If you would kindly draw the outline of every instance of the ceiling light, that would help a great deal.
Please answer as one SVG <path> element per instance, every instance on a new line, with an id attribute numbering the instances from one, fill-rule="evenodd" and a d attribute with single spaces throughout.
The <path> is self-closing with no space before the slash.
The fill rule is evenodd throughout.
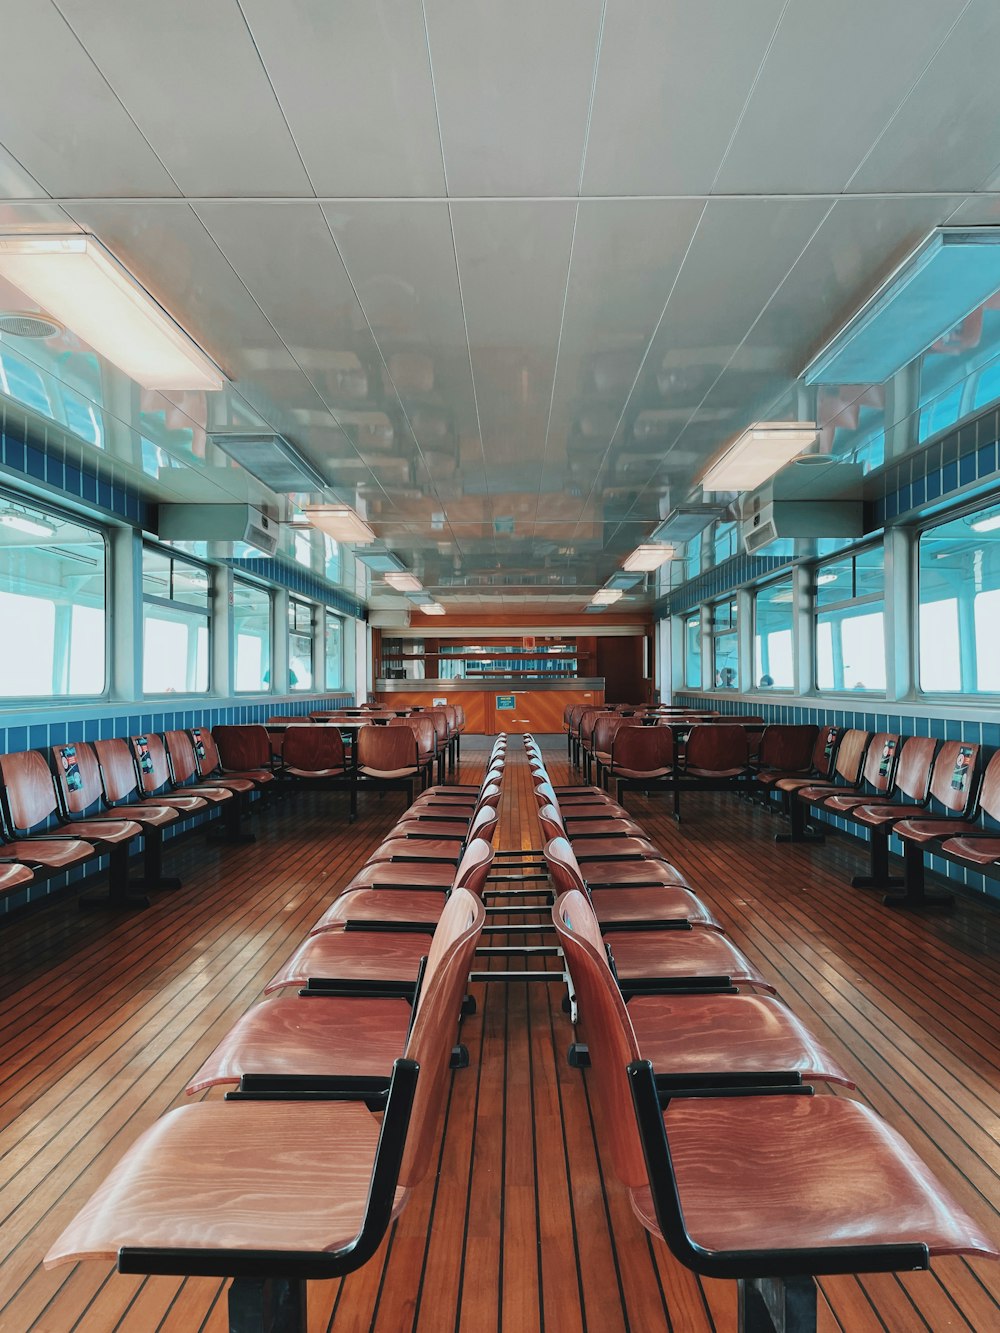
<path id="1" fill-rule="evenodd" d="M 612 604 L 621 598 L 623 594 L 622 590 L 618 589 L 605 588 L 597 591 L 591 598 L 591 602 L 595 605 L 608 605 Z"/>
<path id="2" fill-rule="evenodd" d="M 222 390 L 227 380 L 219 368 L 120 263 L 91 236 L 79 235 L 0 236 L 0 275 L 144 388 L 154 390 Z"/>
<path id="3" fill-rule="evenodd" d="M 305 505 L 302 510 L 311 524 L 339 542 L 360 545 L 366 545 L 376 540 L 376 535 L 369 525 L 349 505 Z"/>
<path id="4" fill-rule="evenodd" d="M 420 591 L 423 585 L 417 577 L 410 573 L 394 573 L 390 572 L 384 576 L 385 582 L 400 592 L 409 592 Z"/>
<path id="5" fill-rule="evenodd" d="M 651 535 L 651 541 L 670 541 L 681 544 L 687 543 L 700 534 L 711 522 L 722 517 L 725 512 L 724 507 L 714 506 L 703 506 L 691 507 L 682 506 L 671 509 Z"/>
<path id="6" fill-rule="evenodd" d="M 286 493 L 310 491 L 325 491 L 326 480 L 287 439 L 272 432 L 213 433 L 209 435 L 210 441 L 241 467 L 276 493 Z"/>
<path id="7" fill-rule="evenodd" d="M 994 513 L 994 514 L 972 521 L 970 525 L 973 530 L 981 533 L 994 531 L 1000 528 L 1000 513 Z"/>
<path id="8" fill-rule="evenodd" d="M 701 482 L 704 491 L 750 491 L 764 483 L 794 457 L 815 442 L 817 435 L 816 424 L 811 422 L 760 422 L 749 427 L 706 472 Z"/>
<path id="9" fill-rule="evenodd" d="M 32 536 L 49 537 L 53 536 L 57 530 L 56 524 L 40 516 L 32 515 L 20 510 L 9 509 L 0 513 L 0 524 L 17 532 Z"/>
<path id="10" fill-rule="evenodd" d="M 441 604 L 433 601 L 419 606 L 420 611 L 427 615 L 446 615 L 446 608 Z"/>
<path id="11" fill-rule="evenodd" d="M 981 305 L 1000 288 L 1000 227 L 936 229 L 895 271 L 810 363 L 802 374 L 806 384 L 880 384 L 925 351 Z"/>
<path id="12" fill-rule="evenodd" d="M 672 558 L 675 554 L 673 546 L 656 544 L 642 544 L 623 561 L 623 569 L 630 572 L 642 571 L 646 572 L 656 570 L 664 563 Z"/>

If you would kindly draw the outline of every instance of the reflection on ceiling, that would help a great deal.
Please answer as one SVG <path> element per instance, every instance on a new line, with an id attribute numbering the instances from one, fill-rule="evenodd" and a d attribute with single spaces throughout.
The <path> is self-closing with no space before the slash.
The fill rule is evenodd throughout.
<path id="1" fill-rule="evenodd" d="M 374 531 L 381 550 L 447 607 L 583 608 L 670 515 L 725 510 L 726 499 L 699 486 L 708 465 L 754 421 L 816 421 L 817 452 L 837 459 L 850 432 L 886 405 L 882 384 L 804 386 L 801 371 L 903 259 L 937 226 L 995 224 L 1000 105 L 991 90 L 1000 49 L 1000 8 L 987 0 L 797 6 L 774 0 L 665 5 L 654 0 L 510 0 L 496 7 L 459 0 L 289 0 L 279 7 L 266 0 L 133 0 L 127 12 L 79 0 L 37 0 L 6 24 L 0 148 L 0 234 L 93 233 L 226 374 L 222 391 L 141 389 L 67 328 L 38 339 L 0 331 L 0 393 L 65 430 L 78 447 L 155 501 L 251 504 L 286 525 L 308 504 L 349 505 Z M 300 490 L 275 489 L 231 443 L 245 435 L 282 437 L 306 463 Z M 0 312 L 40 312 L 11 281 L 0 278 Z M 624 587 L 618 610 L 647 606 L 655 574 Z"/>

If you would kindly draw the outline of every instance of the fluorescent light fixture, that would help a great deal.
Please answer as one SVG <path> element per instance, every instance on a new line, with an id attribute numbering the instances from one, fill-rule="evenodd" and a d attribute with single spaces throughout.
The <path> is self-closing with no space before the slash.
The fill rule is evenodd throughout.
<path id="1" fill-rule="evenodd" d="M 994 513 L 971 522 L 970 525 L 973 531 L 983 533 L 995 531 L 1000 527 L 1000 513 Z"/>
<path id="2" fill-rule="evenodd" d="M 376 535 L 369 525 L 348 505 L 305 505 L 301 508 L 311 524 L 339 542 L 360 545 L 366 545 L 376 540 Z"/>
<path id="3" fill-rule="evenodd" d="M 637 572 L 627 572 L 620 569 L 607 580 L 605 586 L 612 589 L 630 590 L 642 581 L 643 575 Z"/>
<path id="4" fill-rule="evenodd" d="M 405 567 L 402 563 L 392 552 L 385 550 L 374 550 L 357 552 L 357 558 L 362 562 L 374 573 L 384 574 L 405 572 Z"/>
<path id="5" fill-rule="evenodd" d="M 624 595 L 621 589 L 604 588 L 595 592 L 591 599 L 592 604 L 597 605 L 610 605 L 619 600 Z"/>
<path id="6" fill-rule="evenodd" d="M 802 375 L 806 384 L 880 384 L 931 346 L 1000 289 L 1000 227 L 938 228 L 907 258 L 808 365 Z"/>
<path id="7" fill-rule="evenodd" d="M 446 614 L 446 609 L 442 604 L 433 601 L 427 604 L 419 605 L 420 611 L 426 615 L 433 615 L 437 616 Z"/>
<path id="8" fill-rule="evenodd" d="M 390 573 L 384 575 L 385 582 L 400 592 L 413 592 L 422 590 L 423 585 L 417 577 L 410 573 Z"/>
<path id="9" fill-rule="evenodd" d="M 0 275 L 143 387 L 152 390 L 221 390 L 227 381 L 223 373 L 161 306 L 93 236 L 75 235 L 0 236 Z"/>
<path id="10" fill-rule="evenodd" d="M 712 522 L 722 517 L 725 512 L 723 507 L 711 505 L 694 507 L 680 506 L 672 509 L 653 532 L 650 538 L 651 542 L 663 542 L 667 541 L 678 544 L 685 544 L 697 536 Z"/>
<path id="11" fill-rule="evenodd" d="M 0 524 L 14 531 L 32 536 L 47 537 L 53 536 L 57 530 L 57 525 L 39 516 L 31 515 L 23 511 L 14 509 L 8 509 L 0 513 Z"/>
<path id="12" fill-rule="evenodd" d="M 814 422 L 756 422 L 746 430 L 707 471 L 701 481 L 704 491 L 749 491 L 757 488 L 816 440 L 818 431 Z"/>
<path id="13" fill-rule="evenodd" d="M 623 561 L 623 570 L 631 572 L 649 572 L 657 569 L 664 563 L 672 558 L 675 554 L 673 546 L 657 544 L 642 544 Z"/>

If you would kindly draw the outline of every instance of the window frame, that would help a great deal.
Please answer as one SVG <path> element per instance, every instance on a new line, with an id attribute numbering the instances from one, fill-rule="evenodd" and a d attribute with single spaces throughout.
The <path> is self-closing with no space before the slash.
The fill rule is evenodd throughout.
<path id="1" fill-rule="evenodd" d="M 213 694 L 213 660 L 215 621 L 213 610 L 213 601 L 216 589 L 216 566 L 150 541 L 142 541 L 140 557 L 140 617 L 142 629 L 142 665 L 139 698 L 166 698 L 176 696 L 198 698 L 205 698 Z M 145 686 L 146 660 L 145 627 L 147 605 L 171 611 L 178 620 L 199 618 L 204 620 L 207 633 L 206 660 L 206 685 L 203 690 L 187 687 L 181 691 L 165 690 L 147 690 Z M 170 585 L 173 586 L 173 567 L 176 562 L 205 572 L 208 586 L 205 610 L 193 604 L 147 593 L 145 589 L 145 560 L 147 552 L 165 557 L 170 563 Z"/>
<path id="2" fill-rule="evenodd" d="M 886 603 L 885 558 L 885 538 L 843 550 L 811 565 L 810 569 L 811 597 L 810 611 L 813 667 L 813 692 L 818 696 L 845 696 L 885 697 L 888 690 L 888 645 L 885 635 Z M 866 606 L 881 606 L 883 621 L 883 672 L 885 684 L 873 688 L 854 686 L 821 686 L 819 682 L 820 659 L 819 634 L 820 617 L 838 613 L 849 607 Z M 821 605 L 817 597 L 820 575 L 824 567 L 848 561 L 852 563 L 852 596 Z M 856 595 L 858 579 L 857 559 L 876 549 L 882 554 L 882 587 L 880 591 Z"/>
<path id="3" fill-rule="evenodd" d="M 268 694 L 273 692 L 272 672 L 274 639 L 274 586 L 233 574 L 234 606 L 235 610 L 235 593 L 237 587 L 247 588 L 265 595 L 268 605 L 268 661 L 265 671 L 265 678 L 260 689 L 240 689 L 237 683 L 237 675 L 239 655 L 237 641 L 238 635 L 234 614 L 231 638 L 231 673 L 234 695 L 247 696 L 257 694 Z"/>
<path id="4" fill-rule="evenodd" d="M 319 605 L 310 599 L 296 595 L 289 595 L 286 618 L 286 647 L 288 663 L 288 689 L 290 693 L 309 694 L 318 693 L 316 687 L 317 643 L 318 637 L 317 633 Z M 292 637 L 305 638 L 305 633 L 292 623 L 293 611 L 299 607 L 308 608 L 310 620 L 309 634 L 310 650 L 310 681 L 308 685 L 293 684 L 291 679 L 293 654 L 292 649 Z"/>

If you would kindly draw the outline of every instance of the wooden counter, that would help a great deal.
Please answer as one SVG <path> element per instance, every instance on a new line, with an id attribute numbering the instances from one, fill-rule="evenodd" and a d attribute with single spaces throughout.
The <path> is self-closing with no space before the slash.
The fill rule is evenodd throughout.
<path id="1" fill-rule="evenodd" d="M 561 679 L 553 681 L 519 679 L 515 677 L 496 677 L 483 680 L 375 680 L 375 691 L 378 701 L 388 707 L 433 706 L 434 700 L 461 705 L 465 712 L 468 733 L 495 735 L 501 731 L 516 732 L 557 733 L 562 731 L 564 709 L 573 704 L 604 705 L 604 678 Z M 509 709 L 503 706 L 503 700 L 512 698 L 515 706 Z"/>

